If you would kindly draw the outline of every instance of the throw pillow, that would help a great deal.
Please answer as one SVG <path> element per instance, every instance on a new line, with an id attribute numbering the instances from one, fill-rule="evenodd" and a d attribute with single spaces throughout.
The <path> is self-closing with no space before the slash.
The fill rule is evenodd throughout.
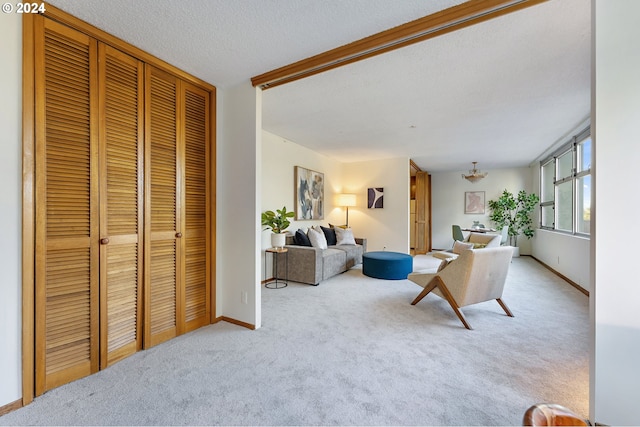
<path id="1" fill-rule="evenodd" d="M 459 255 L 465 250 L 469 249 L 473 249 L 473 243 L 466 243 L 458 241 L 455 241 L 452 252 Z"/>
<path id="2" fill-rule="evenodd" d="M 487 244 L 485 243 L 473 243 L 473 249 L 479 249 L 486 248 Z"/>
<path id="3" fill-rule="evenodd" d="M 335 230 L 332 228 L 325 227 L 321 226 L 321 228 L 324 234 L 327 241 L 327 245 L 330 246 L 336 245 L 337 239 Z"/>
<path id="4" fill-rule="evenodd" d="M 310 228 L 308 232 L 308 236 L 312 246 L 316 248 L 323 249 L 327 249 L 327 242 L 323 232 L 316 231 L 314 228 Z"/>
<path id="5" fill-rule="evenodd" d="M 356 245 L 355 238 L 354 238 L 352 229 L 348 228 L 349 229 L 335 228 L 337 242 L 336 245 Z"/>
<path id="6" fill-rule="evenodd" d="M 312 245 L 310 240 L 306 233 L 305 233 L 300 229 L 298 229 L 295 234 L 294 240 L 295 240 L 296 245 L 302 246 L 306 246 L 311 247 Z"/>

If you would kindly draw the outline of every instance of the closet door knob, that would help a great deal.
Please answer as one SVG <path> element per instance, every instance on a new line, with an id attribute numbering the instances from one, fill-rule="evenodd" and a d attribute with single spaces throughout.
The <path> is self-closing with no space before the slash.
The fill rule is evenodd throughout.
<path id="1" fill-rule="evenodd" d="M 182 233 L 178 232 L 175 234 L 176 239 L 177 238 L 181 238 L 182 237 Z"/>
<path id="2" fill-rule="evenodd" d="M 100 244 L 105 245 L 109 243 L 109 239 L 107 238 L 103 238 L 101 239 L 100 240 Z"/>

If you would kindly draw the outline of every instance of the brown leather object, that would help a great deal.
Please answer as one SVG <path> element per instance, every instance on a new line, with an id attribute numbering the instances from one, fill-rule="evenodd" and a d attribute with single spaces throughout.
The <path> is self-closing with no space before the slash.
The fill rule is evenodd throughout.
<path id="1" fill-rule="evenodd" d="M 556 404 L 537 404 L 530 407 L 525 413 L 523 419 L 523 426 L 587 426 L 591 425 L 588 420 L 585 420 L 569 409 L 563 406 Z"/>

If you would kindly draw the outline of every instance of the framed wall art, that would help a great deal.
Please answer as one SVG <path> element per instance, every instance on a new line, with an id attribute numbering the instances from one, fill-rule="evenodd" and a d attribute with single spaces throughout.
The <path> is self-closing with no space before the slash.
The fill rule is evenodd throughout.
<path id="1" fill-rule="evenodd" d="M 464 214 L 485 214 L 485 191 L 471 191 L 469 192 L 465 192 L 465 203 Z"/>
<path id="2" fill-rule="evenodd" d="M 383 208 L 383 187 L 378 187 L 376 188 L 368 188 L 368 208 L 373 209 L 379 208 Z"/>
<path id="3" fill-rule="evenodd" d="M 315 171 L 299 166 L 295 166 L 294 170 L 295 180 L 295 196 L 296 200 L 295 205 L 296 220 L 319 220 L 324 219 L 324 174 L 320 172 Z"/>

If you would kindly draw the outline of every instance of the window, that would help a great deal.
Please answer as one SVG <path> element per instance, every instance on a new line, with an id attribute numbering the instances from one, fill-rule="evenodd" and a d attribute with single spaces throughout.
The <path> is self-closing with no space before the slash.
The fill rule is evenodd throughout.
<path id="1" fill-rule="evenodd" d="M 586 235 L 590 234 L 591 190 L 591 144 L 590 129 L 588 128 L 573 137 L 570 142 L 562 147 L 551 157 L 541 162 L 540 185 L 541 200 L 540 205 L 540 220 L 541 228 L 576 234 Z"/>

